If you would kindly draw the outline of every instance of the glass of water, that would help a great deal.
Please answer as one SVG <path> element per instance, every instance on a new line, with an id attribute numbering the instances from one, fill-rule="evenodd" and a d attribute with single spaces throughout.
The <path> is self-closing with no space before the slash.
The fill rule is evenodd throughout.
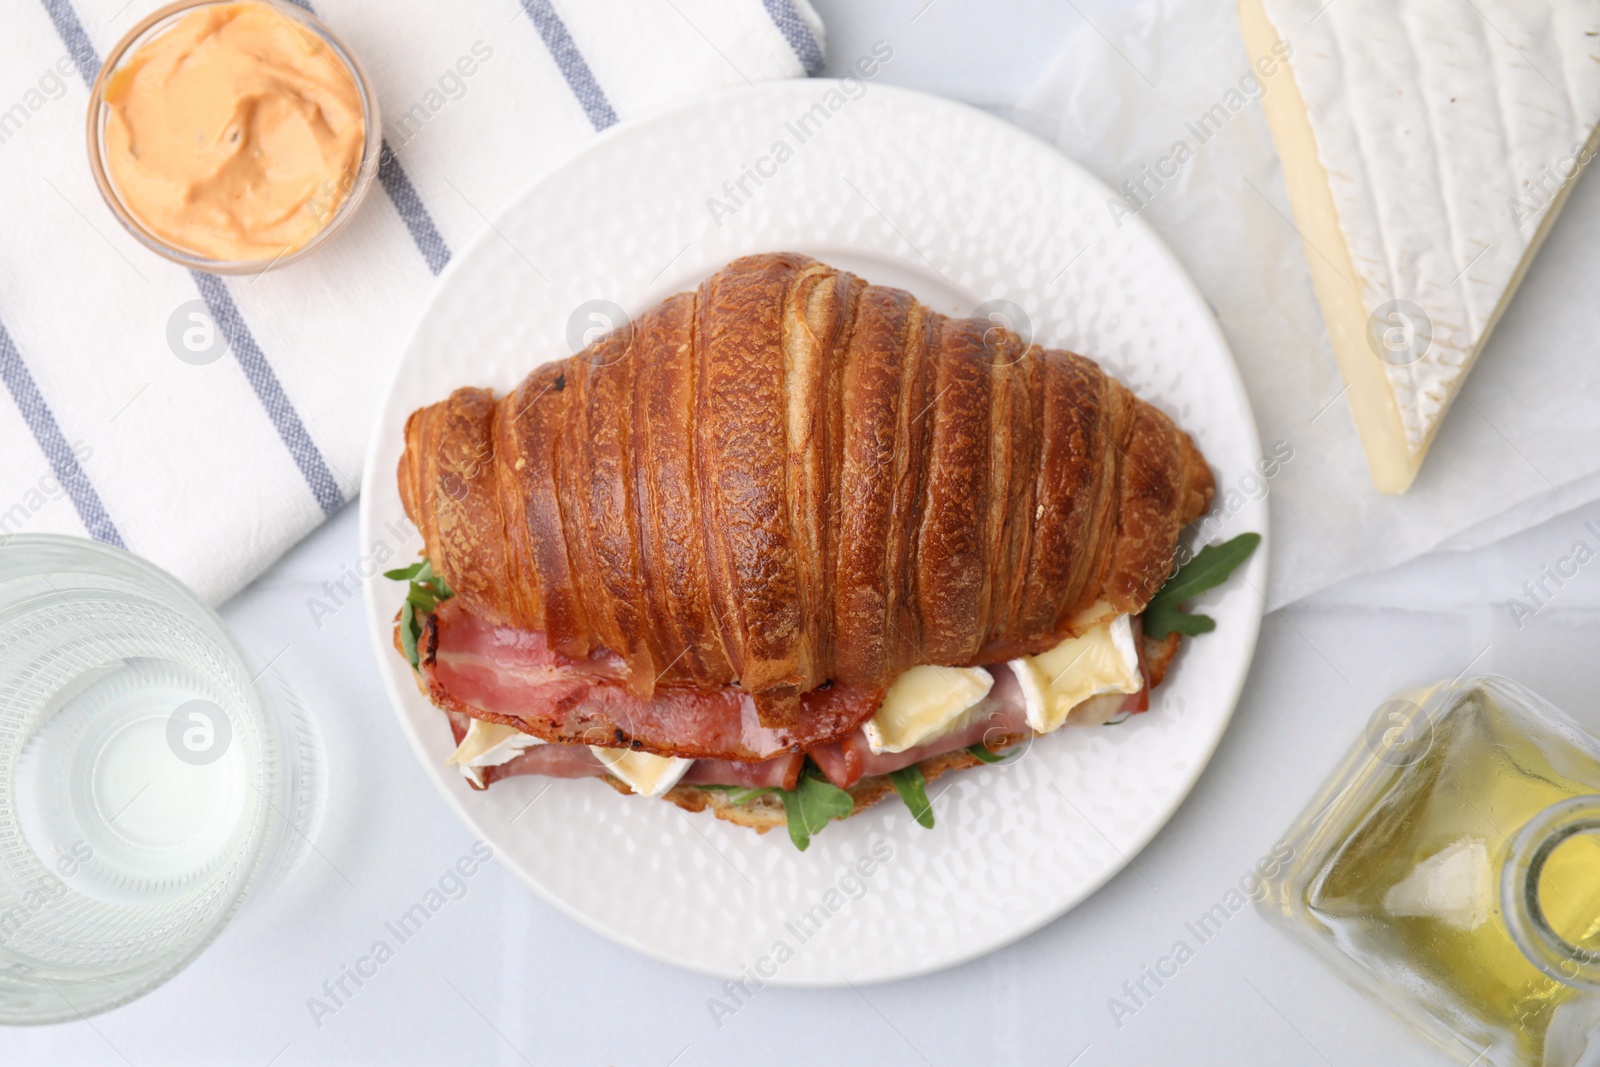
<path id="1" fill-rule="evenodd" d="M 50 1023 L 104 1011 L 146 993 L 177 973 L 213 940 L 244 900 L 285 876 L 308 848 L 321 814 L 323 767 L 315 728 L 277 676 L 256 677 L 218 618 L 175 578 L 129 553 L 87 540 L 45 535 L 18 535 L 0 541 L 0 1024 Z"/>

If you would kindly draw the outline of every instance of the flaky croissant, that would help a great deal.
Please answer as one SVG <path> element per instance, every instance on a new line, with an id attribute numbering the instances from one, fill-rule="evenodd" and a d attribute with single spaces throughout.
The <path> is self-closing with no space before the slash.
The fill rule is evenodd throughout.
<path id="1" fill-rule="evenodd" d="M 492 623 L 542 632 L 551 649 L 578 659 L 604 648 L 625 660 L 629 688 L 644 697 L 660 687 L 739 687 L 753 695 L 763 726 L 792 725 L 804 694 L 830 681 L 879 690 L 912 665 L 980 665 L 1047 650 L 1065 636 L 1074 617 L 1101 599 L 1125 614 L 1139 612 L 1167 577 L 1181 527 L 1206 511 L 1214 488 L 1210 470 L 1188 436 L 1082 356 L 1029 344 L 984 320 L 946 318 L 897 289 L 875 286 L 799 254 L 779 253 L 743 258 L 567 359 L 540 366 L 507 396 L 469 387 L 411 415 L 398 474 L 403 506 L 424 536 L 427 554 L 470 612 Z"/>

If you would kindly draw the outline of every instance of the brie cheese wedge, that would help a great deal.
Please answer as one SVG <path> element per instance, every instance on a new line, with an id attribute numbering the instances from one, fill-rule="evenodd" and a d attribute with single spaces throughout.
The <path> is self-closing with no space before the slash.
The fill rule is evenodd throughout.
<path id="1" fill-rule="evenodd" d="M 446 761 L 447 765 L 456 765 L 463 775 L 481 788 L 484 784 L 481 768 L 503 765 L 512 760 L 528 747 L 544 744 L 543 740 L 506 725 L 472 718 L 467 732 L 457 749 Z"/>
<path id="2" fill-rule="evenodd" d="M 659 756 L 624 748 L 611 748 L 590 745 L 590 750 L 605 764 L 609 773 L 624 782 L 638 794 L 648 797 L 660 797 L 677 784 L 693 763 L 693 759 Z"/>
<path id="3" fill-rule="evenodd" d="M 1107 694 L 1133 694 L 1145 685 L 1129 616 L 1123 615 L 1108 623 L 1094 625 L 1076 637 L 1066 639 L 1052 649 L 1039 655 L 1011 660 L 1008 665 L 1018 679 L 1024 698 L 1027 724 L 1035 733 L 1050 733 L 1065 724 L 1072 709 L 1090 698 Z"/>
<path id="4" fill-rule="evenodd" d="M 983 668 L 961 668 L 924 665 L 911 668 L 899 675 L 888 690 L 878 710 L 863 728 L 869 747 L 874 753 L 901 752 L 942 736 L 955 727 L 966 713 L 986 697 L 993 685 L 993 677 Z"/>
<path id="5" fill-rule="evenodd" d="M 1401 493 L 1411 485 L 1443 417 L 1488 339 L 1583 167 L 1600 147 L 1600 6 L 1592 0 L 1338 0 L 1238 0 L 1248 55 L 1265 88 L 1263 105 L 1281 159 L 1293 213 L 1374 482 L 1383 493 Z"/>

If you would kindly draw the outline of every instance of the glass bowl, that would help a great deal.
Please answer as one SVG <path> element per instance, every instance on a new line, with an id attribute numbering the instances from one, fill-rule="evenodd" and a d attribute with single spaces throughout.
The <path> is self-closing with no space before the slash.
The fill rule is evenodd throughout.
<path id="1" fill-rule="evenodd" d="M 104 99 L 107 83 L 127 58 L 196 8 L 230 5 L 241 0 L 180 0 L 156 10 L 137 24 L 108 52 L 91 91 L 87 117 L 87 143 L 91 172 L 105 202 L 125 229 L 147 248 L 166 259 L 186 267 L 215 274 L 256 274 L 295 262 L 328 242 L 355 214 L 376 176 L 383 147 L 379 105 L 373 85 L 352 51 L 319 18 L 293 4 L 258 0 L 324 41 L 348 71 L 361 99 L 365 133 L 361 159 L 346 198 L 315 234 L 301 246 L 269 259 L 219 260 L 174 244 L 151 231 L 125 203 L 112 178 L 106 160 L 105 130 L 109 111 Z"/>

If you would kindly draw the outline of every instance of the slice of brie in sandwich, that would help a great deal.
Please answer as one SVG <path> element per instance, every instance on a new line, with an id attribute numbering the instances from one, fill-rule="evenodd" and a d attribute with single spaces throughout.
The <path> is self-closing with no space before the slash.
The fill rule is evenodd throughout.
<path id="1" fill-rule="evenodd" d="M 693 763 L 693 759 L 660 756 L 628 749 L 590 746 L 590 750 L 605 765 L 608 772 L 628 785 L 634 792 L 647 797 L 659 797 L 675 786 Z"/>
<path id="2" fill-rule="evenodd" d="M 1069 713 L 1092 698 L 1113 694 L 1124 695 L 1137 693 L 1144 684 L 1130 618 L 1124 615 L 1092 626 L 1077 637 L 1069 638 L 1044 654 L 1016 659 L 1008 664 L 1017 677 L 1024 695 L 1027 724 L 1035 733 L 1050 733 L 1068 722 Z"/>
<path id="3" fill-rule="evenodd" d="M 1249 59 L 1265 85 L 1263 104 L 1281 160 L 1295 220 L 1374 482 L 1383 493 L 1401 493 L 1409 487 L 1442 420 L 1600 138 L 1600 5 L 1592 0 L 1238 0 Z"/>
<path id="4" fill-rule="evenodd" d="M 463 775 L 480 788 L 485 786 L 482 769 L 508 763 L 529 747 L 544 744 L 544 741 L 510 726 L 474 718 L 470 722 L 467 732 L 453 754 L 446 760 L 447 764 L 457 766 Z"/>
<path id="5" fill-rule="evenodd" d="M 993 678 L 984 668 L 958 668 L 923 665 L 902 672 L 886 693 L 878 710 L 863 728 L 872 752 L 902 752 L 945 735 L 953 730 L 969 710 L 981 702 L 993 687 Z"/>

